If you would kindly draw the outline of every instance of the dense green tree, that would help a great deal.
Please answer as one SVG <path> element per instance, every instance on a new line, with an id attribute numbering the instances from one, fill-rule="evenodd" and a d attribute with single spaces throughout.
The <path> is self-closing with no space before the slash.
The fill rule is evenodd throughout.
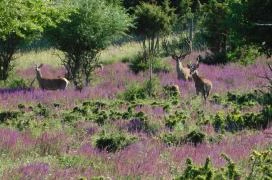
<path id="1" fill-rule="evenodd" d="M 270 0 L 247 0 L 246 2 L 242 1 L 245 5 L 245 12 L 244 17 L 246 22 L 248 23 L 247 26 L 242 34 L 243 37 L 245 37 L 247 42 L 256 44 L 257 45 L 261 48 L 262 52 L 266 53 L 269 57 L 272 55 L 272 1 Z"/>
<path id="2" fill-rule="evenodd" d="M 12 69 L 11 62 L 14 59 L 14 55 L 18 49 L 19 45 L 23 42 L 27 41 L 30 42 L 35 39 L 39 37 L 44 31 L 46 27 L 53 26 L 66 19 L 68 12 L 65 8 L 58 3 L 53 3 L 53 1 L 45 0 L 1 0 L 0 3 L 0 80 L 7 80 L 9 71 Z"/>
<path id="3" fill-rule="evenodd" d="M 98 58 L 98 54 L 113 41 L 125 34 L 125 33 L 132 25 L 133 19 L 127 14 L 125 10 L 116 3 L 109 2 L 105 0 L 100 1 L 94 0 L 71 0 L 71 8 L 75 9 L 74 13 L 71 14 L 70 21 L 61 23 L 58 27 L 51 29 L 47 33 L 57 49 L 62 50 L 65 54 L 65 59 L 62 60 L 68 72 L 68 78 L 73 79 L 75 85 L 79 88 L 83 88 L 83 79 L 88 84 L 90 80 L 91 73 L 97 64 Z"/>

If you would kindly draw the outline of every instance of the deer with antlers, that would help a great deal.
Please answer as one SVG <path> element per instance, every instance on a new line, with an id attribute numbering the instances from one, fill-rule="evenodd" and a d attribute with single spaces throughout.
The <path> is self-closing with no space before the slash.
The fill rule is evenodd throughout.
<path id="1" fill-rule="evenodd" d="M 38 81 L 40 88 L 44 90 L 65 90 L 67 87 L 69 83 L 69 81 L 65 78 L 57 78 L 53 79 L 43 78 L 41 71 L 41 67 L 44 65 L 42 63 L 40 66 L 36 65 L 36 77 Z"/>
<path id="2" fill-rule="evenodd" d="M 196 93 L 198 96 L 200 92 L 204 98 L 206 104 L 206 100 L 209 95 L 212 88 L 212 82 L 209 80 L 203 77 L 199 76 L 197 69 L 198 69 L 199 65 L 199 58 L 198 56 L 197 62 L 192 64 L 187 64 L 187 66 L 190 70 L 190 74 L 191 74 L 194 81 L 195 83 Z"/>
<path id="3" fill-rule="evenodd" d="M 180 55 L 179 56 L 175 54 L 172 55 L 172 58 L 176 61 L 176 65 L 177 77 L 179 80 L 183 80 L 187 81 L 188 80 L 192 80 L 192 77 L 190 73 L 190 69 L 185 66 L 184 67 L 181 61 L 189 54 L 187 52 L 186 54 Z"/>

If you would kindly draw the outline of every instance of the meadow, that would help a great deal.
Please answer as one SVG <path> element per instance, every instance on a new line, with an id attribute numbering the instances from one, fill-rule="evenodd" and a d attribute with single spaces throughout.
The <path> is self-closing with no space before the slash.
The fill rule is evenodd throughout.
<path id="1" fill-rule="evenodd" d="M 94 70 L 90 86 L 78 92 L 71 84 L 65 91 L 44 91 L 38 88 L 37 79 L 32 88 L 28 86 L 35 77 L 34 64 L 43 63 L 42 73 L 46 77 L 64 76 L 65 71 L 54 50 L 47 50 L 17 54 L 16 67 L 12 74 L 12 80 L 0 89 L 0 179 L 174 179 L 194 179 L 195 175 L 185 176 L 186 172 L 193 168 L 195 173 L 207 178 L 207 170 L 200 167 L 210 159 L 213 172 L 229 179 L 262 177 L 269 176 L 269 170 L 260 170 L 257 161 L 252 162 L 252 157 L 261 157 L 262 153 L 270 154 L 262 158 L 264 167 L 266 162 L 271 163 L 272 132 L 271 123 L 272 112 L 271 99 L 259 90 L 265 90 L 264 86 L 268 84 L 267 80 L 259 77 L 269 73 L 266 62 L 272 61 L 261 56 L 252 64 L 245 66 L 235 63 L 231 63 L 224 65 L 210 65 L 200 64 L 199 73 L 213 82 L 213 90 L 205 105 L 201 96 L 196 96 L 193 81 L 185 81 L 177 79 L 174 60 L 170 57 L 166 57 L 161 60 L 168 70 L 155 73 L 153 96 L 146 96 L 145 91 L 147 86 L 148 72 L 141 72 L 137 74 L 131 71 L 129 64 L 130 58 L 136 55 L 139 48 L 139 44 L 133 43 L 118 47 L 113 46 L 102 52 L 101 57 L 104 68 Z M 193 52 L 185 58 L 185 64 L 195 60 L 201 52 Z M 180 94 L 172 91 L 168 87 L 175 84 L 179 86 Z M 234 172 L 239 174 L 231 176 L 228 172 Z M 192 158 L 193 166 L 187 158 Z"/>

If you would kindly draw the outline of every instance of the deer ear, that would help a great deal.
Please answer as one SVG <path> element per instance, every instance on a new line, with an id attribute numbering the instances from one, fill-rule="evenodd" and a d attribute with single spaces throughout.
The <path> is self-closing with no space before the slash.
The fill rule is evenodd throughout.
<path id="1" fill-rule="evenodd" d="M 41 64 L 37 67 L 40 68 L 44 65 L 42 64 Z"/>
<path id="2" fill-rule="evenodd" d="M 176 55 L 172 55 L 172 59 L 177 59 L 177 56 Z"/>
<path id="3" fill-rule="evenodd" d="M 191 66 L 188 64 L 187 63 L 187 67 L 190 69 Z"/>

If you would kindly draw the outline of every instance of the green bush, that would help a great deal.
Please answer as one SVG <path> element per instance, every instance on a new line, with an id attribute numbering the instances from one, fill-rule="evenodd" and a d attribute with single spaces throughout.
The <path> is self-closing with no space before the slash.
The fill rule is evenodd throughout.
<path id="1" fill-rule="evenodd" d="M 171 115 L 168 116 L 170 117 L 166 117 L 165 120 L 165 126 L 170 128 L 171 129 L 172 129 L 178 126 L 183 127 L 185 123 L 185 122 L 188 117 L 185 113 L 186 112 L 180 111 L 182 112 L 175 111 L 175 113 Z"/>
<path id="2" fill-rule="evenodd" d="M 257 129 L 266 128 L 268 124 L 272 117 L 272 110 L 271 106 L 265 106 L 261 112 L 257 113 L 250 112 L 248 113 L 242 113 L 238 110 L 237 109 L 225 115 L 223 112 L 218 112 L 213 118 L 213 123 L 212 123 L 215 130 L 217 132 L 222 131 L 220 132 L 228 131 L 232 132 L 239 131 L 246 128 L 249 129 Z"/>
<path id="3" fill-rule="evenodd" d="M 6 122 L 7 120 L 12 119 L 16 119 L 21 113 L 22 112 L 14 111 L 2 111 L 4 112 L 0 112 L 0 123 Z"/>
<path id="4" fill-rule="evenodd" d="M 181 95 L 179 89 L 180 88 L 176 85 L 167 85 L 163 87 L 164 95 L 169 98 L 173 98 L 176 99 Z"/>
<path id="5" fill-rule="evenodd" d="M 168 133 L 164 133 L 160 135 L 160 139 L 166 144 L 170 146 L 176 146 L 181 144 L 183 140 L 182 135 L 181 137 L 180 133 L 172 132 Z"/>
<path id="6" fill-rule="evenodd" d="M 206 135 L 203 133 L 199 131 L 195 130 L 192 131 L 188 134 L 186 135 L 184 139 L 186 141 L 184 142 L 189 142 L 194 144 L 196 146 L 198 144 L 200 144 L 204 142 L 205 140 Z"/>
<path id="7" fill-rule="evenodd" d="M 144 89 L 137 83 L 134 83 L 130 84 L 122 95 L 124 99 L 124 100 L 129 101 L 133 101 L 139 99 L 145 99 L 147 98 L 147 94 L 146 94 Z"/>
<path id="8" fill-rule="evenodd" d="M 125 134 L 121 132 L 112 132 L 108 133 L 104 131 L 102 131 L 95 140 L 95 145 L 98 149 L 102 150 L 106 150 L 108 152 L 115 152 L 122 149 L 127 146 L 133 143 L 136 139 L 135 137 Z"/>
<path id="9" fill-rule="evenodd" d="M 260 55 L 259 50 L 259 48 L 255 46 L 240 46 L 242 47 L 238 47 L 232 51 L 228 52 L 227 55 L 228 60 L 234 62 L 239 62 L 244 65 L 246 65 L 254 63 L 255 59 Z"/>
<path id="10" fill-rule="evenodd" d="M 155 97 L 160 93 L 161 89 L 160 83 L 158 79 L 157 78 L 153 78 L 152 81 L 147 80 L 147 81 L 143 82 L 145 83 L 141 85 L 138 83 L 133 83 L 129 85 L 123 94 L 121 94 L 121 98 L 122 96 L 124 100 L 129 101 L 134 101 L 138 99 L 145 99 L 149 97 Z"/>
<path id="11" fill-rule="evenodd" d="M 24 89 L 28 88 L 27 82 L 23 79 L 21 78 L 18 78 L 10 80 L 8 82 L 8 87 L 14 89 L 18 88 L 20 89 Z"/>
<path id="12" fill-rule="evenodd" d="M 149 69 L 149 60 L 146 60 L 142 54 L 140 52 L 138 55 L 133 58 L 130 62 L 129 66 L 131 70 L 135 73 L 143 72 Z M 152 69 L 153 67 L 153 72 L 156 73 L 162 72 L 166 73 L 170 72 L 171 68 L 171 66 L 165 61 L 160 58 L 154 58 L 153 60 Z"/>
<path id="13" fill-rule="evenodd" d="M 194 165 L 191 159 L 187 159 L 186 162 L 186 167 L 182 174 L 174 179 L 177 180 L 189 180 L 187 179 L 194 180 L 192 179 L 201 180 L 221 179 L 236 180 L 241 178 L 240 172 L 237 169 L 236 165 L 225 155 L 222 155 L 223 157 L 227 162 L 226 167 L 219 169 L 213 167 L 210 158 L 207 158 L 205 164 L 201 166 Z"/>

